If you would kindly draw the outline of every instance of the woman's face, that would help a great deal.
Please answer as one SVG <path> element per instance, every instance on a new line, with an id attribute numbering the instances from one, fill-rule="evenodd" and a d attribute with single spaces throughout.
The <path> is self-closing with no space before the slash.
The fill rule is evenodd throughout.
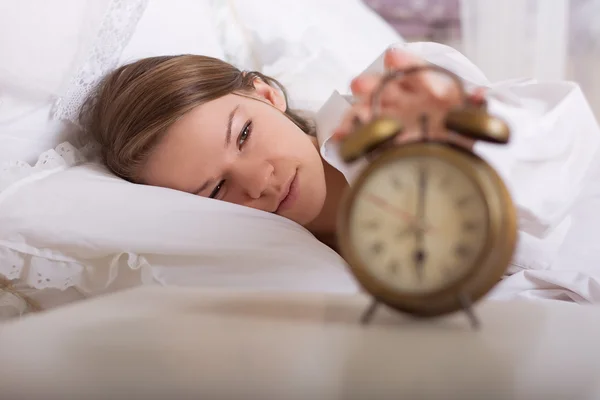
<path id="1" fill-rule="evenodd" d="M 171 126 L 164 137 L 152 153 L 142 174 L 142 180 L 146 184 L 170 188 L 275 213 L 305 225 L 312 221 L 320 212 L 324 204 L 326 191 L 323 164 L 317 148 L 315 139 L 307 135 L 282 113 L 286 106 L 283 96 L 268 85 L 259 81 L 251 98 L 234 94 L 227 95 L 194 108 Z"/>

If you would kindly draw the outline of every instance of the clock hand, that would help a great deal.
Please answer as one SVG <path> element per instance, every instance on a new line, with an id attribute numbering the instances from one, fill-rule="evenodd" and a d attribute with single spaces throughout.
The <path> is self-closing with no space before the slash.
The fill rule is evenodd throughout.
<path id="1" fill-rule="evenodd" d="M 422 165 L 420 165 L 419 172 L 419 179 L 418 186 L 419 194 L 417 206 L 417 214 L 416 212 L 417 217 L 421 223 L 421 225 L 424 225 L 425 219 L 426 192 L 427 180 L 428 177 L 426 168 Z"/>
<path id="2" fill-rule="evenodd" d="M 422 280 L 424 264 L 426 259 L 426 254 L 424 240 L 425 212 L 426 198 L 427 172 L 424 166 L 420 165 L 419 171 L 418 192 L 419 194 L 417 204 L 417 217 L 419 226 L 415 231 L 416 247 L 414 257 L 415 269 L 419 279 Z"/>
<path id="3" fill-rule="evenodd" d="M 414 259 L 415 271 L 420 282 L 423 278 L 423 275 L 424 265 L 426 257 L 426 254 L 423 248 L 417 247 L 413 255 Z"/>
<path id="4" fill-rule="evenodd" d="M 391 204 L 382 198 L 373 194 L 369 193 L 365 196 L 369 201 L 399 217 L 407 222 L 411 224 L 415 224 L 415 217 L 409 213 Z"/>

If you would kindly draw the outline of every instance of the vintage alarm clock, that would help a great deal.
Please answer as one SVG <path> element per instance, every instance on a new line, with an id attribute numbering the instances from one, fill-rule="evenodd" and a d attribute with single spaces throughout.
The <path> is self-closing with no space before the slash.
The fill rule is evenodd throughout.
<path id="1" fill-rule="evenodd" d="M 459 105 L 447 110 L 438 118 L 439 128 L 465 138 L 503 144 L 509 141 L 509 128 L 503 121 L 488 114 L 486 108 L 468 104 L 461 79 L 449 71 L 432 65 L 389 72 L 372 98 L 373 117 L 368 123 L 360 124 L 340 144 L 340 155 L 348 164 L 368 155 L 371 160 L 345 194 L 338 220 L 338 238 L 340 250 L 354 276 L 373 301 L 363 318 L 365 323 L 380 302 L 399 311 L 422 317 L 435 317 L 464 309 L 474 325 L 479 325 L 471 306 L 489 292 L 502 277 L 513 255 L 517 234 L 516 212 L 510 194 L 498 173 L 485 161 L 467 148 L 454 144 L 446 139 L 432 139 L 428 133 L 434 115 L 423 109 L 414 117 L 423 134 L 411 143 L 397 144 L 396 137 L 405 133 L 407 125 L 401 118 L 377 115 L 378 100 L 384 87 L 394 81 L 424 72 L 444 74 L 456 83 L 460 97 Z"/>

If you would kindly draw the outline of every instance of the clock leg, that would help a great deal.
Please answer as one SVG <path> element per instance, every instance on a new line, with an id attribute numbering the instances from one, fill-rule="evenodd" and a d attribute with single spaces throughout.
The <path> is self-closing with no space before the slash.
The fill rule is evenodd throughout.
<path id="1" fill-rule="evenodd" d="M 478 330 L 480 326 L 480 322 L 473 310 L 471 299 L 462 292 L 459 296 L 459 300 L 463 309 L 469 320 L 471 325 L 472 329 Z"/>
<path id="2" fill-rule="evenodd" d="M 365 325 L 369 323 L 373 316 L 379 304 L 379 302 L 375 299 L 373 299 L 368 307 L 362 315 L 361 318 L 361 324 Z"/>

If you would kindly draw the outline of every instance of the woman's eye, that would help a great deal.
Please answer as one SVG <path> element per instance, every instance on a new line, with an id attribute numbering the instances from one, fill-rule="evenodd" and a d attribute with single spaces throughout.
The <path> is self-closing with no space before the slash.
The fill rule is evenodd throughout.
<path id="1" fill-rule="evenodd" d="M 242 129 L 238 138 L 238 148 L 240 149 L 244 146 L 245 142 L 249 139 L 252 131 L 252 121 L 248 121 L 244 126 Z"/>
<path id="2" fill-rule="evenodd" d="M 225 182 L 225 180 L 223 180 L 218 183 L 218 184 L 213 190 L 209 196 L 209 198 L 216 198 L 216 197 L 222 188 Z"/>

